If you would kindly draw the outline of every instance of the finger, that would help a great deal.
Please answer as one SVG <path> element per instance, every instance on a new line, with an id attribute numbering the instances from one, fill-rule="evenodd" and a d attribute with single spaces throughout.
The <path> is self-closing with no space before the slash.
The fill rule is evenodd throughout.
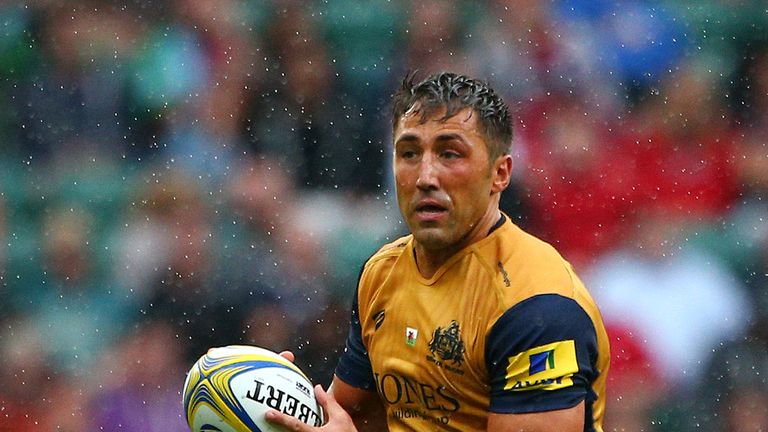
<path id="1" fill-rule="evenodd" d="M 333 394 L 325 391 L 319 384 L 314 387 L 316 400 L 320 406 L 325 418 L 325 428 L 341 431 L 355 431 L 357 430 L 350 416 L 346 411 L 336 400 Z"/>
<path id="2" fill-rule="evenodd" d="M 322 410 L 326 422 L 338 415 L 347 415 L 343 407 L 337 402 L 332 394 L 330 394 L 323 389 L 321 385 L 316 385 L 314 388 L 316 399 Z"/>
<path id="3" fill-rule="evenodd" d="M 314 390 L 315 396 L 318 402 L 321 406 L 325 406 L 328 402 L 329 398 L 333 397 L 331 396 L 323 389 L 321 385 L 317 384 L 319 385 L 315 385 Z"/>
<path id="4" fill-rule="evenodd" d="M 285 358 L 291 362 L 294 363 L 295 361 L 295 355 L 290 351 L 286 350 L 281 352 L 280 351 L 279 355 Z"/>
<path id="5" fill-rule="evenodd" d="M 329 410 L 329 399 L 333 397 L 327 393 L 322 387 L 321 385 L 315 385 L 314 390 L 316 400 L 321 409 L 321 415 L 323 418 L 323 423 L 327 423 L 330 417 Z"/>
<path id="6" fill-rule="evenodd" d="M 271 409 L 265 413 L 265 418 L 268 422 L 283 426 L 284 427 L 291 431 L 298 432 L 309 432 L 313 430 L 313 427 L 306 424 L 294 417 L 285 414 L 277 410 Z"/>

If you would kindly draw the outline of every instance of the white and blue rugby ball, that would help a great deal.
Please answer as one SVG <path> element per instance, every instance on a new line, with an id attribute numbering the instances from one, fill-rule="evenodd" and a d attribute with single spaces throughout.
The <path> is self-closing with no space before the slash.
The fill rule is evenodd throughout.
<path id="1" fill-rule="evenodd" d="M 187 376 L 183 391 L 183 405 L 188 424 L 192 432 L 280 432 L 285 430 L 266 421 L 264 415 L 268 409 L 273 408 L 298 418 L 308 424 L 318 426 L 322 424 L 322 412 L 316 401 L 311 382 L 298 367 L 277 353 L 259 347 L 234 345 L 211 349 L 193 365 Z"/>

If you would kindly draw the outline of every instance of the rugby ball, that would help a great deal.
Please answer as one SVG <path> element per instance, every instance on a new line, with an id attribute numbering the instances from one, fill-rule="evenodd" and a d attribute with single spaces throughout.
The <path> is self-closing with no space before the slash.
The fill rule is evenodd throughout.
<path id="1" fill-rule="evenodd" d="M 283 432 L 284 428 L 267 422 L 264 415 L 268 409 L 273 408 L 295 417 L 310 425 L 321 426 L 323 418 L 321 410 L 316 401 L 311 382 L 298 367 L 277 353 L 259 347 L 235 345 L 211 349 L 193 365 L 186 378 L 182 398 L 187 422 L 192 432 Z"/>

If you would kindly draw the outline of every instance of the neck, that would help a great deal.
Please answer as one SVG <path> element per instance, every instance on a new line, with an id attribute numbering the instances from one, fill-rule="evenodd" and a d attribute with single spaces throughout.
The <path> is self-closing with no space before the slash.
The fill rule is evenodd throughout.
<path id="1" fill-rule="evenodd" d="M 449 260 L 454 255 L 465 248 L 487 237 L 491 229 L 501 216 L 500 210 L 496 207 L 486 212 L 460 240 L 452 245 L 436 248 L 427 248 L 418 242 L 414 242 L 415 257 L 418 270 L 421 275 L 426 278 L 431 278 L 443 264 Z"/>

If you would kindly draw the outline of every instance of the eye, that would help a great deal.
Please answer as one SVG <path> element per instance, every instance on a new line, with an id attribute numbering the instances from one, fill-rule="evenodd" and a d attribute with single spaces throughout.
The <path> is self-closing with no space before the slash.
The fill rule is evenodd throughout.
<path id="1" fill-rule="evenodd" d="M 440 153 L 440 156 L 445 159 L 451 159 L 460 158 L 461 154 L 456 151 L 452 150 L 445 150 Z"/>
<path id="2" fill-rule="evenodd" d="M 410 150 L 404 150 L 399 153 L 401 159 L 412 159 L 416 157 L 417 155 L 416 151 Z"/>

